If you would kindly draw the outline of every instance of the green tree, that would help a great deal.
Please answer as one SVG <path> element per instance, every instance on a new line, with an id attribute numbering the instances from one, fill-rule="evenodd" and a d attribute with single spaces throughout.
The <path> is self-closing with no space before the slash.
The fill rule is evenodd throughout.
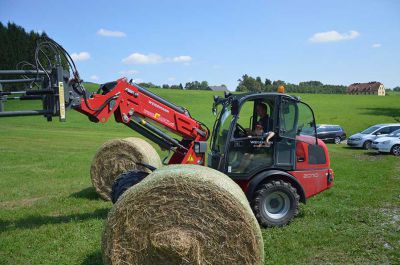
<path id="1" fill-rule="evenodd" d="M 247 92 L 248 91 L 246 87 L 243 85 L 238 85 L 236 89 L 236 92 Z"/>
<path id="2" fill-rule="evenodd" d="M 143 82 L 141 83 L 138 84 L 138 85 L 144 88 L 160 88 L 160 86 L 158 86 L 150 82 L 147 83 Z"/>
<path id="3" fill-rule="evenodd" d="M 36 45 L 37 40 L 42 37 L 47 37 L 46 33 L 40 34 L 32 31 L 28 33 L 25 29 L 15 24 L 10 22 L 5 27 L 0 21 L 0 69 L 15 69 L 18 63 L 22 61 L 26 61 L 30 63 L 34 63 L 34 53 Z M 44 63 L 46 67 L 46 62 L 44 62 Z"/>
<path id="4" fill-rule="evenodd" d="M 182 84 L 178 84 L 180 85 L 172 85 L 171 84 L 170 89 L 174 89 L 183 90 L 183 88 Z"/>
<path id="5" fill-rule="evenodd" d="M 187 82 L 185 85 L 185 89 L 188 90 L 210 90 L 209 86 L 207 81 L 198 82 L 200 81 L 194 81 L 192 82 Z"/>
<path id="6" fill-rule="evenodd" d="M 238 84 L 237 90 L 243 91 L 247 91 L 258 92 L 263 91 L 263 83 L 261 82 L 261 78 L 254 78 L 246 74 L 244 75 L 243 75 L 241 79 L 237 80 L 239 81 L 239 86 Z"/>

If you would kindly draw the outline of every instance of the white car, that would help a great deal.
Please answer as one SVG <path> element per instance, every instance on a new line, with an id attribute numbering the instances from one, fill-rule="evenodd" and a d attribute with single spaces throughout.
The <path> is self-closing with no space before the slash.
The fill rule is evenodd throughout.
<path id="1" fill-rule="evenodd" d="M 371 149 L 371 145 L 373 141 L 377 140 L 379 138 L 384 137 L 393 132 L 399 129 L 400 129 L 400 123 L 395 123 L 393 124 L 379 124 L 372 126 L 361 132 L 353 135 L 349 137 L 347 141 L 347 145 L 351 147 L 360 147 L 366 149 Z"/>
<path id="2" fill-rule="evenodd" d="M 373 141 L 371 147 L 372 149 L 377 150 L 380 152 L 386 152 L 391 153 L 396 156 L 400 156 L 400 129 L 395 131 L 384 137 L 379 138 Z"/>

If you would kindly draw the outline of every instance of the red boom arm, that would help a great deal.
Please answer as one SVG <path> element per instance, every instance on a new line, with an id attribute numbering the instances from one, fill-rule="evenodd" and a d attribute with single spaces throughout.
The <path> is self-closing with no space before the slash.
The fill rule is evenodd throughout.
<path id="1" fill-rule="evenodd" d="M 195 142 L 206 141 L 209 135 L 208 130 L 202 127 L 201 123 L 191 117 L 188 111 L 169 102 L 134 84 L 127 82 L 126 78 L 122 78 L 113 83 L 105 84 L 113 87 L 103 87 L 103 94 L 94 94 L 91 98 L 82 97 L 80 106 L 76 110 L 88 116 L 92 121 L 104 123 L 114 114 L 115 120 L 125 124 L 134 129 L 140 126 L 150 129 L 151 133 L 156 133 L 157 137 L 171 144 L 174 154 L 169 160 L 168 164 L 197 164 L 204 165 L 205 159 L 205 153 L 195 152 L 194 149 Z M 165 128 L 172 132 L 181 136 L 182 140 L 179 142 L 165 134 L 151 124 L 156 124 Z"/>

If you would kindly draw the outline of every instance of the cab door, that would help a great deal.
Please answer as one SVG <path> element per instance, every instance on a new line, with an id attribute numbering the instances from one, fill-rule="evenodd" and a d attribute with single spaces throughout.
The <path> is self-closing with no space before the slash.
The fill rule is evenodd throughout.
<path id="1" fill-rule="evenodd" d="M 297 102 L 291 98 L 281 97 L 279 109 L 279 122 L 278 131 L 279 137 L 276 138 L 274 147 L 275 149 L 274 153 L 275 155 L 275 164 L 277 167 L 289 170 L 293 170 L 295 167 L 296 159 L 295 161 L 296 156 L 295 152 L 296 146 L 296 138 L 298 115 L 298 111 Z"/>
<path id="2" fill-rule="evenodd" d="M 229 147 L 227 152 L 226 171 L 228 175 L 237 179 L 247 179 L 256 173 L 271 167 L 273 164 L 273 144 L 265 145 L 264 142 L 266 137 L 262 130 L 258 135 L 255 131 L 255 125 L 258 119 L 255 109 L 257 104 L 261 103 L 268 107 L 266 111 L 272 122 L 275 114 L 275 97 L 259 97 L 253 97 L 242 103 L 239 113 L 233 122 L 232 133 L 229 143 Z M 270 129 L 268 130 L 273 130 L 273 123 Z"/>

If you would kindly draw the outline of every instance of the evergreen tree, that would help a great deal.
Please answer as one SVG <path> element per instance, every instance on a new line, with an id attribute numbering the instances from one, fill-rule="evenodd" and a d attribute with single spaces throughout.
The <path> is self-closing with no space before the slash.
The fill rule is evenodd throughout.
<path id="1" fill-rule="evenodd" d="M 28 33 L 25 29 L 13 23 L 9 23 L 5 27 L 0 21 L 0 69 L 16 69 L 18 63 L 25 61 L 30 63 L 34 63 L 34 53 L 36 45 L 37 40 L 42 37 L 47 37 L 46 33 L 42 33 L 40 34 L 32 31 Z M 21 64 L 18 66 L 21 67 Z"/>

